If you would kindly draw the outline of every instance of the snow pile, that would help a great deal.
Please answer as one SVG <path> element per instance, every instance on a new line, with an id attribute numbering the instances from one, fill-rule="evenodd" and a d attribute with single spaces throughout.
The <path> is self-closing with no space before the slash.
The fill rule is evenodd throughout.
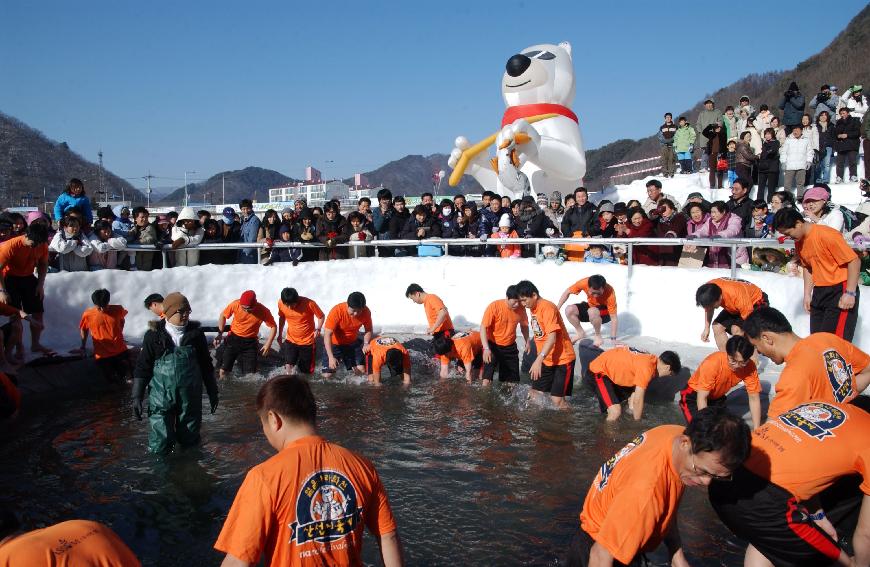
<path id="1" fill-rule="evenodd" d="M 673 178 L 666 178 L 659 176 L 652 176 L 637 180 L 627 185 L 620 185 L 608 188 L 591 196 L 595 202 L 605 199 L 615 202 L 626 202 L 631 199 L 636 199 L 643 203 L 647 200 L 646 183 L 652 179 L 658 179 L 663 185 L 662 191 L 678 199 L 680 206 L 684 205 L 689 194 L 693 192 L 700 192 L 706 200 L 713 202 L 719 200 L 727 201 L 731 197 L 730 189 L 709 189 L 709 182 L 708 173 L 695 173 L 687 175 L 678 175 Z M 863 200 L 858 183 L 843 183 L 841 184 L 830 184 L 833 202 L 847 207 L 854 210 Z M 752 189 L 751 196 L 755 196 L 755 188 Z"/>
<path id="2" fill-rule="evenodd" d="M 90 296 L 94 289 L 107 288 L 112 294 L 112 302 L 124 305 L 130 312 L 124 332 L 128 341 L 138 345 L 153 315 L 144 309 L 142 301 L 148 294 L 181 291 L 191 300 L 193 318 L 213 325 L 223 308 L 247 289 L 253 289 L 277 319 L 277 303 L 283 287 L 295 287 L 300 294 L 315 299 L 324 311 L 345 300 L 351 291 L 361 291 L 366 295 L 377 331 L 425 333 L 427 326 L 423 309 L 404 297 L 405 287 L 414 282 L 445 300 L 457 329 L 477 326 L 488 303 L 503 297 L 506 286 L 527 278 L 536 284 L 542 296 L 556 302 L 563 291 L 577 280 L 599 272 L 616 288 L 619 310 L 619 336 L 646 336 L 669 342 L 709 348 L 712 344 L 700 342 L 704 312 L 694 304 L 695 288 L 713 278 L 730 276 L 728 271 L 708 268 L 694 269 L 636 266 L 630 282 L 624 266 L 567 262 L 560 267 L 549 261 L 539 265 L 530 259 L 470 258 L 443 257 L 439 258 L 365 258 L 339 261 L 303 263 L 294 268 L 291 264 L 183 267 L 149 272 L 102 271 L 90 273 L 49 273 L 46 285 L 46 325 L 44 344 L 62 352 L 79 346 L 78 323 L 82 311 L 91 306 Z M 762 272 L 740 271 L 739 276 L 756 284 L 768 293 L 773 306 L 785 313 L 801 336 L 809 333 L 809 319 L 802 306 L 802 279 Z M 863 321 L 870 320 L 870 307 L 866 298 L 861 302 L 856 345 L 870 352 L 870 333 L 862 333 Z"/>

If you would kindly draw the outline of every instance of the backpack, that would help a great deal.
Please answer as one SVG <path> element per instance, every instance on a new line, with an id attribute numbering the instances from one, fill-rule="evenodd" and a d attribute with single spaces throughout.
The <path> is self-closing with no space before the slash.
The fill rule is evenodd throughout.
<path id="1" fill-rule="evenodd" d="M 846 206 L 839 205 L 838 207 L 844 218 L 844 232 L 851 232 L 854 228 L 858 226 L 867 218 L 866 214 L 854 211 L 845 207 Z"/>

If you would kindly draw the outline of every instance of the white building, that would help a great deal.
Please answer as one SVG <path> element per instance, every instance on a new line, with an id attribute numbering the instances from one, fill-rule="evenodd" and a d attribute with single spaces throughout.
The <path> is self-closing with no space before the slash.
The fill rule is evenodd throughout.
<path id="1" fill-rule="evenodd" d="M 317 183 L 304 183 L 296 185 L 290 185 L 272 188 L 269 189 L 269 203 L 277 203 L 292 202 L 300 198 L 305 199 L 309 207 L 319 206 L 322 207 L 326 201 L 335 198 L 342 200 L 348 199 L 351 188 L 342 182 L 337 180 L 332 181 Z"/>

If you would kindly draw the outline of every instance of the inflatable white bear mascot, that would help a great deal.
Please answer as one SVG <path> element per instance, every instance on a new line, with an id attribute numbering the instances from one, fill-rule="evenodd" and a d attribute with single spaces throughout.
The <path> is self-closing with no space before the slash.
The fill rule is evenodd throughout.
<path id="1" fill-rule="evenodd" d="M 507 107 L 499 132 L 472 146 L 463 135 L 457 138 L 448 163 L 453 170 L 449 180 L 451 186 L 456 186 L 464 173 L 471 175 L 486 189 L 515 199 L 530 193 L 559 191 L 564 195 L 571 194 L 581 183 L 586 170 L 585 154 L 577 117 L 569 107 L 575 96 L 575 82 L 570 44 L 563 42 L 558 45 L 544 44 L 530 46 L 508 60 L 502 82 L 503 99 Z M 487 150 L 495 143 L 497 156 L 491 160 Z"/>

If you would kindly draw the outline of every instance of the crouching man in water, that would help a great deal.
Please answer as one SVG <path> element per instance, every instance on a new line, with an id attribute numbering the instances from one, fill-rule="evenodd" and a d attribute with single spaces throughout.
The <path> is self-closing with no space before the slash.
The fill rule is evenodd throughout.
<path id="1" fill-rule="evenodd" d="M 378 543 L 384 567 L 400 567 L 403 563 L 397 529 L 385 489 L 374 466 L 366 459 L 317 435 L 316 428 L 317 405 L 308 382 L 296 376 L 284 375 L 269 379 L 257 394 L 256 406 L 264 434 L 277 454 L 250 470 L 241 485 L 214 548 L 226 554 L 222 567 L 259 565 L 262 557 L 266 566 L 305 565 L 362 566 L 361 553 L 365 526 Z"/>
<path id="2" fill-rule="evenodd" d="M 579 517 L 580 524 L 571 541 L 566 566 L 641 565 L 643 553 L 655 550 L 661 543 L 665 544 L 673 566 L 688 566 L 679 535 L 677 513 L 685 486 L 707 487 L 713 481 L 728 481 L 750 453 L 750 429 L 741 418 L 731 415 L 722 407 L 709 407 L 699 411 L 687 428 L 675 425 L 663 425 L 642 433 L 601 466 L 588 492 Z"/>
<path id="3" fill-rule="evenodd" d="M 145 392 L 149 385 L 148 411 L 151 427 L 149 435 L 149 451 L 160 454 L 170 452 L 176 441 L 185 447 L 199 443 L 202 417 L 202 391 L 204 383 L 209 397 L 211 414 L 215 413 L 218 403 L 218 390 L 214 374 L 214 369 L 205 336 L 198 322 L 189 321 L 191 310 L 188 299 L 179 292 L 168 294 L 163 301 L 164 319 L 151 325 L 145 335 L 134 373 L 133 392 L 133 407 L 136 418 L 141 420 L 144 412 Z"/>

